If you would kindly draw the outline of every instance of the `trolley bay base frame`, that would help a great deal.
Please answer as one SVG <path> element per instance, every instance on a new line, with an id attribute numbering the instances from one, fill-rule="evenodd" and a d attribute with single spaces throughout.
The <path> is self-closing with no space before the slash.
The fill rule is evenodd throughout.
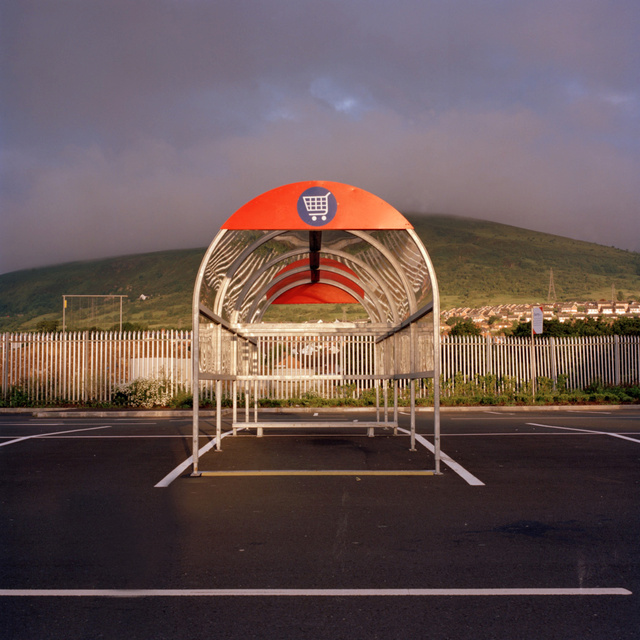
<path id="1" fill-rule="evenodd" d="M 316 470 L 249 470 L 235 471 L 202 471 L 197 474 L 201 477 L 226 477 L 277 476 L 353 476 L 357 477 L 364 476 L 430 476 L 437 475 L 435 470 L 330 470 L 318 469 Z"/>
<path id="2" fill-rule="evenodd" d="M 277 411 L 278 419 L 251 421 L 231 421 L 225 432 L 221 431 L 218 423 L 218 436 L 211 438 L 202 452 L 201 461 L 207 466 L 191 473 L 192 477 L 328 476 L 422 476 L 439 475 L 439 471 L 433 468 L 433 451 L 429 446 L 416 448 L 416 432 L 400 427 L 395 420 L 348 419 L 350 410 L 324 412 L 316 420 L 301 418 L 299 410 L 293 408 L 289 411 Z M 273 460 L 290 460 L 296 468 L 255 468 L 249 463 L 248 468 L 237 469 L 235 460 L 217 455 L 232 448 L 235 453 L 253 438 L 270 442 L 272 448 L 274 437 L 278 442 L 278 457 Z M 319 458 L 317 446 L 324 438 L 332 443 L 339 441 L 350 446 L 341 447 L 342 466 L 335 469 L 327 459 L 327 447 L 322 445 Z M 368 452 L 366 457 L 375 452 L 375 461 L 372 468 L 362 466 L 363 462 L 361 456 L 364 449 Z M 391 468 L 385 467 L 386 454 L 396 459 L 401 458 L 405 462 Z M 252 451 L 261 451 L 260 455 L 269 457 L 269 450 L 258 444 L 252 446 Z M 353 466 L 344 465 L 345 459 L 355 455 Z M 280 443 L 284 438 L 294 442 L 281 448 Z M 361 411 L 357 410 L 350 415 L 361 415 Z M 362 444 L 363 439 L 371 444 Z M 229 418 L 228 409 L 225 414 Z"/>
<path id="3" fill-rule="evenodd" d="M 235 435 L 239 428 L 250 431 L 255 429 L 257 437 L 262 437 L 265 429 L 287 429 L 306 430 L 343 429 L 347 428 L 356 429 L 366 429 L 368 437 L 374 437 L 376 428 L 388 429 L 392 428 L 397 431 L 398 422 L 375 422 L 365 421 L 361 422 L 357 421 L 347 421 L 335 422 L 319 421 L 315 422 L 311 421 L 305 422 L 301 421 L 291 422 L 277 422 L 273 421 L 267 422 L 262 421 L 260 422 L 236 422 L 232 423 L 232 429 Z"/>

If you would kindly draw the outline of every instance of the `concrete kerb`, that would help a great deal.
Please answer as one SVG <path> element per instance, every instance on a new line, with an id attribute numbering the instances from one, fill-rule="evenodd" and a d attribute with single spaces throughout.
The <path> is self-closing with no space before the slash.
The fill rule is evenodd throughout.
<path id="1" fill-rule="evenodd" d="M 74 409 L 38 408 L 0 408 L 0 415 L 22 414 L 40 418 L 156 418 L 162 417 L 178 418 L 188 418 L 192 417 L 192 411 L 183 409 L 145 410 L 106 410 Z M 543 411 L 606 411 L 637 407 L 637 405 L 612 405 L 526 405 L 508 406 L 504 405 L 460 406 L 453 407 L 441 406 L 441 413 L 488 412 L 513 413 Z M 290 413 L 333 413 L 337 412 L 364 413 L 375 411 L 375 407 L 298 407 L 259 408 L 259 413 L 285 414 Z M 199 415 L 206 418 L 213 418 L 216 414 L 215 410 L 200 410 Z M 416 413 L 433 413 L 433 407 L 416 407 Z M 231 413 L 231 408 L 225 408 L 222 412 L 225 416 Z M 408 407 L 399 407 L 400 412 L 408 411 Z"/>

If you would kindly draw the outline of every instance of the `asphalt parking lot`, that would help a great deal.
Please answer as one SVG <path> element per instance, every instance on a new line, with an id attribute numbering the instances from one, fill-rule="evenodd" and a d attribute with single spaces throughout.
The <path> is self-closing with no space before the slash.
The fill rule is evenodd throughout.
<path id="1" fill-rule="evenodd" d="M 373 439 L 354 429 L 295 433 L 274 429 L 261 438 L 245 434 L 225 437 L 222 452 L 209 451 L 202 456 L 201 468 L 231 474 L 192 478 L 184 464 L 191 452 L 190 418 L 173 414 L 150 417 L 41 417 L 0 414 L 1 519 L 0 548 L 0 638 L 435 638 L 638 639 L 640 624 L 640 407 L 602 410 L 575 407 L 559 410 L 442 412 L 442 449 L 446 456 L 441 475 L 387 475 L 388 471 L 432 469 L 430 414 L 418 414 L 418 451 L 409 452 L 407 436 L 382 431 Z M 347 470 L 352 474 L 259 474 L 276 471 Z M 202 420 L 203 444 L 216 433 L 213 418 Z M 344 419 L 372 419 L 373 415 L 349 414 Z M 408 428 L 409 416 L 402 414 L 399 426 Z"/>

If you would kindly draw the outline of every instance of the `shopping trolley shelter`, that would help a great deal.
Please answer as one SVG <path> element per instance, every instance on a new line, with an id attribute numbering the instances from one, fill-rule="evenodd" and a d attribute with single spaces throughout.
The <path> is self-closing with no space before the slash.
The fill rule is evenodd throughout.
<path id="1" fill-rule="evenodd" d="M 223 440 L 221 402 L 224 384 L 232 396 L 232 434 L 241 430 L 261 437 L 268 428 L 286 429 L 301 434 L 318 429 L 358 428 L 366 437 L 374 437 L 382 428 L 398 436 L 398 389 L 410 396 L 410 429 L 403 429 L 409 451 L 415 451 L 415 381 L 431 379 L 433 387 L 433 468 L 389 471 L 434 474 L 440 473 L 439 404 L 439 352 L 436 338 L 439 334 L 439 299 L 435 271 L 425 247 L 407 219 L 385 201 L 370 193 L 346 184 L 324 181 L 310 181 L 286 185 L 264 193 L 244 205 L 227 220 L 209 246 L 198 272 L 193 295 L 193 374 L 194 386 L 192 475 L 217 474 L 217 468 L 200 464 L 200 457 L 211 445 L 220 452 Z M 258 420 L 258 402 L 274 385 L 294 395 L 303 389 L 322 392 L 350 386 L 375 390 L 376 405 L 375 420 L 341 422 L 321 421 Z M 337 304 L 360 304 L 369 319 L 362 323 L 282 323 L 262 322 L 270 305 Z M 216 438 L 201 449 L 198 390 L 202 381 L 215 381 L 217 408 Z M 326 469 L 326 473 L 349 470 Z"/>

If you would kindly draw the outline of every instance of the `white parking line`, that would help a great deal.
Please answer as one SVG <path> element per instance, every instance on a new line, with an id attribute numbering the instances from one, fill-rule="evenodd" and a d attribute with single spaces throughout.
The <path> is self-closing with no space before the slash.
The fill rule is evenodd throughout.
<path id="1" fill-rule="evenodd" d="M 440 453 L 441 459 L 449 468 L 460 476 L 469 484 L 473 486 L 485 486 L 485 484 L 472 474 L 465 469 L 458 463 L 453 460 L 450 456 L 441 451 Z M 435 447 L 427 440 L 423 436 L 416 434 L 414 438 L 431 452 L 435 454 Z M 398 427 L 398 431 L 410 434 L 410 431 L 403 428 Z"/>
<path id="2" fill-rule="evenodd" d="M 525 423 L 530 426 L 534 426 L 564 430 L 597 435 L 603 435 L 617 438 L 634 442 L 640 444 L 640 440 L 628 437 L 621 434 L 594 430 L 574 428 L 565 427 L 554 425 L 547 425 L 535 423 Z"/>
<path id="3" fill-rule="evenodd" d="M 632 592 L 624 588 L 449 588 L 432 588 L 424 589 L 416 588 L 394 589 L 288 589 L 283 589 L 0 589 L 0 597 L 101 597 L 124 598 L 149 597 L 331 597 L 382 597 L 415 596 L 423 597 L 436 596 L 612 596 L 632 596 Z"/>
<path id="4" fill-rule="evenodd" d="M 193 455 L 192 455 L 179 465 L 154 486 L 156 488 L 166 488 L 188 468 L 193 462 Z M 212 448 L 216 443 L 217 438 L 214 437 L 211 441 L 201 448 L 199 450 L 198 457 L 200 457 Z M 233 430 L 231 430 L 221 434 L 221 439 L 232 434 Z M 244 427 L 239 427 L 238 430 L 244 429 Z"/>
<path id="5" fill-rule="evenodd" d="M 100 429 L 111 428 L 111 425 L 105 425 L 107 426 L 102 426 L 64 431 L 31 435 L 18 438 L 1 443 L 0 442 L 0 447 L 5 446 L 26 440 L 30 439 L 39 438 L 45 438 L 51 436 L 82 431 L 96 430 Z"/>
<path id="6" fill-rule="evenodd" d="M 585 413 L 599 415 L 611 415 L 612 412 L 608 411 L 598 411 L 578 410 L 569 410 L 566 412 L 571 413 L 581 414 Z"/>
<path id="7" fill-rule="evenodd" d="M 1 427 L 10 426 L 19 426 L 23 427 L 28 426 L 28 427 L 35 426 L 59 426 L 65 423 L 61 422 L 27 422 L 6 422 L 2 421 L 0 424 Z"/>

